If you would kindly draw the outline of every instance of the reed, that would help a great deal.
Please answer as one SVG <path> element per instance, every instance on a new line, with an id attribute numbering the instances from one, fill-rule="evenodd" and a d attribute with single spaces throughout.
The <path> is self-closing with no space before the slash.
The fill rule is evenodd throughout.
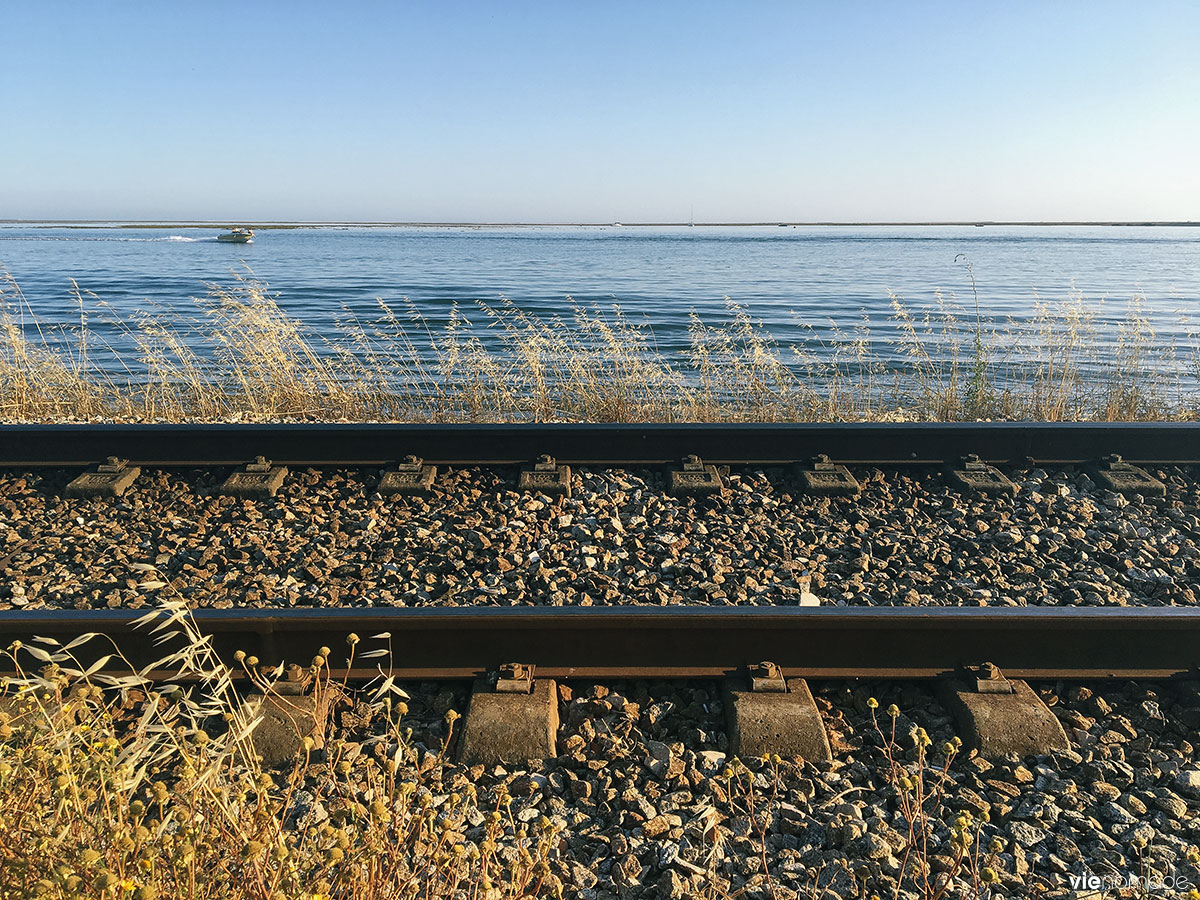
<path id="1" fill-rule="evenodd" d="M 685 353 L 661 350 L 651 327 L 615 306 L 603 309 L 566 299 L 560 316 L 537 318 L 508 301 L 455 309 L 437 329 L 409 303 L 397 308 L 382 301 L 367 319 L 343 308 L 334 330 L 323 333 L 290 317 L 268 285 L 248 274 L 209 286 L 190 317 L 148 304 L 127 320 L 98 298 L 73 285 L 78 322 L 41 322 L 12 277 L 0 279 L 0 420 L 11 422 L 94 421 L 166 422 L 369 421 L 587 421 L 591 422 L 960 420 L 1105 421 L 1194 418 L 1200 405 L 1200 333 L 1188 326 L 1184 342 L 1159 340 L 1143 299 L 1131 300 L 1115 328 L 1098 325 L 1098 305 L 1077 294 L 1052 303 L 1035 296 L 1035 314 L 1026 321 L 986 317 L 973 281 L 974 310 L 941 293 L 930 307 L 915 308 L 894 294 L 886 321 L 796 322 L 792 334 L 770 333 L 746 308 L 730 300 L 719 323 L 692 314 Z M 120 352 L 103 338 L 114 327 L 122 339 Z M 90 324 L 103 315 L 107 329 Z"/>

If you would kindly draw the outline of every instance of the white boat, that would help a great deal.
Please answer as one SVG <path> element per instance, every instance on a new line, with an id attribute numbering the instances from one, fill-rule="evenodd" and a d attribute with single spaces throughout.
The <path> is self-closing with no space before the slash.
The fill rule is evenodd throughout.
<path id="1" fill-rule="evenodd" d="M 252 242 L 254 234 L 253 229 L 239 228 L 235 228 L 226 233 L 219 234 L 217 240 L 223 242 L 246 243 Z"/>

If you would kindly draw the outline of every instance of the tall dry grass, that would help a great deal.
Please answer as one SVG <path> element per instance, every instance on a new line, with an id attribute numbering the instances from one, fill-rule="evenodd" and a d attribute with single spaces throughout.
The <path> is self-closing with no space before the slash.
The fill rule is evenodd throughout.
<path id="1" fill-rule="evenodd" d="M 730 301 L 720 324 L 691 316 L 685 353 L 660 350 L 651 328 L 621 311 L 566 302 L 562 316 L 534 317 L 510 301 L 452 309 L 444 326 L 435 329 L 410 304 L 398 309 L 382 301 L 368 322 L 344 309 L 333 332 L 321 334 L 289 316 L 266 284 L 249 275 L 209 287 L 190 320 L 151 305 L 125 321 L 98 298 L 72 286 L 80 321 L 69 325 L 42 323 L 12 277 L 0 281 L 0 420 L 15 422 L 68 421 L 586 421 L 595 422 L 905 420 L 1140 420 L 1193 418 L 1200 403 L 1200 333 L 1189 328 L 1185 342 L 1159 340 L 1142 299 L 1131 301 L 1115 328 L 1098 324 L 1097 305 L 1076 294 L 1053 304 L 1036 297 L 1034 316 L 1022 321 L 986 318 L 973 283 L 974 310 L 941 293 L 929 307 L 916 309 L 894 294 L 887 322 L 797 322 L 791 341 L 770 332 L 745 308 Z M 125 351 L 119 352 L 103 337 L 115 327 Z M 106 315 L 106 329 L 88 324 L 95 313 Z"/>
<path id="2" fill-rule="evenodd" d="M 529 900 L 560 895 L 546 860 L 560 829 L 548 819 L 528 824 L 516 821 L 501 790 L 491 799 L 491 810 L 475 828 L 462 810 L 487 806 L 471 784 L 435 802 L 444 785 L 429 772 L 440 766 L 454 732 L 449 730 L 442 748 L 423 749 L 404 725 L 407 695 L 384 675 L 354 696 L 372 710 L 372 734 L 351 742 L 331 728 L 333 703 L 351 689 L 328 676 L 331 651 L 324 647 L 308 668 L 318 723 L 295 766 L 265 770 L 250 737 L 262 718 L 234 686 L 234 670 L 218 659 L 180 600 L 164 600 L 145 620 L 166 648 L 164 658 L 139 672 L 112 676 L 112 653 L 95 658 L 93 635 L 62 645 L 44 638 L 32 646 L 11 645 L 0 654 L 0 669 L 16 672 L 0 686 L 0 897 L 16 900 L 393 900 Z M 245 679 L 271 696 L 279 671 L 263 672 L 252 658 L 240 657 Z M 149 680 L 148 671 L 160 665 L 179 671 L 178 683 L 163 685 Z"/>

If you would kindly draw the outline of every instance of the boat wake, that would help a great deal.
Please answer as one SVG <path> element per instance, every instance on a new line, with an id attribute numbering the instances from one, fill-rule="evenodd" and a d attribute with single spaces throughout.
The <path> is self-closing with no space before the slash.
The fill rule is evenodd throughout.
<path id="1" fill-rule="evenodd" d="M 186 243 L 197 242 L 206 239 L 189 237 L 180 235 L 172 235 L 170 236 L 142 237 L 119 237 L 109 239 L 121 242 L 159 242 Z"/>
<path id="2" fill-rule="evenodd" d="M 0 240 L 11 241 L 54 242 L 172 242 L 179 243 L 215 240 L 215 238 L 196 238 L 178 235 L 158 237 L 65 236 L 25 235 L 0 235 Z"/>

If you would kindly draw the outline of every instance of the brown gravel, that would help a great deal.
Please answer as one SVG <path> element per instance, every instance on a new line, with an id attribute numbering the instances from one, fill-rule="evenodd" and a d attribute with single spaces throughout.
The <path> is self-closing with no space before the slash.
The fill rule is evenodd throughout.
<path id="1" fill-rule="evenodd" d="M 729 896 L 784 899 L 918 896 L 897 882 L 909 832 L 867 699 L 877 697 L 879 723 L 890 733 L 887 705 L 898 705 L 897 734 L 904 771 L 915 772 L 910 732 L 923 727 L 934 742 L 927 775 L 932 778 L 944 760 L 937 748 L 953 737 L 952 721 L 925 686 L 912 683 L 814 683 L 814 695 L 833 738 L 835 760 L 815 766 L 801 760 L 745 761 L 747 770 L 730 781 L 719 687 L 714 683 L 614 682 L 560 685 L 559 758 L 525 768 L 459 766 L 438 760 L 424 775 L 435 806 L 468 783 L 475 785 L 479 800 L 452 813 L 470 820 L 493 808 L 502 785 L 513 797 L 514 822 L 535 824 L 545 817 L 565 829 L 550 862 L 568 897 L 595 900 Z M 928 857 L 935 877 L 949 865 L 950 824 L 965 811 L 972 813 L 982 853 L 976 869 L 993 868 L 998 878 L 994 896 L 1067 898 L 1070 894 L 1069 875 L 1134 876 L 1200 885 L 1200 763 L 1200 709 L 1183 707 L 1163 684 L 1039 685 L 1039 692 L 1072 733 L 1074 749 L 1044 758 L 995 762 L 959 756 L 951 764 L 944 802 L 930 805 L 936 823 Z M 466 711 L 466 690 L 431 684 L 407 686 L 412 697 L 408 719 L 424 759 L 435 760 L 447 734 L 446 711 Z M 946 896 L 972 896 L 965 870 Z M 370 737 L 364 732 L 342 736 L 353 744 Z"/>
<path id="2" fill-rule="evenodd" d="M 372 492 L 378 472 L 297 471 L 274 500 L 244 501 L 214 495 L 224 472 L 148 471 L 122 500 L 66 499 L 60 495 L 71 471 L 0 472 L 0 607 L 138 607 L 155 601 L 150 564 L 195 606 L 354 604 L 794 604 L 809 590 L 827 604 L 1072 605 L 1193 604 L 1200 570 L 1200 484 L 1191 470 L 1158 469 L 1168 488 L 1165 500 L 1128 499 L 1105 492 L 1075 471 L 1011 473 L 1023 488 L 1017 498 L 975 498 L 947 489 L 935 472 L 856 471 L 866 490 L 857 500 L 803 497 L 783 471 L 734 470 L 726 497 L 699 501 L 667 497 L 659 471 L 577 471 L 571 500 L 518 494 L 508 473 L 476 470 L 443 472 L 431 497 L 385 499 Z M 476 785 L 478 807 L 452 811 L 469 822 L 495 807 L 497 790 L 507 787 L 518 823 L 552 820 L 566 829 L 551 862 L 567 896 L 588 900 L 726 895 L 781 900 L 813 896 L 814 879 L 826 898 L 916 896 L 895 884 L 906 837 L 896 789 L 866 700 L 898 705 L 902 763 L 912 770 L 911 733 L 924 727 L 936 749 L 952 737 L 952 721 L 924 685 L 814 683 L 816 699 L 831 735 L 834 763 L 744 761 L 749 770 L 731 781 L 718 684 L 636 683 L 564 684 L 560 699 L 559 759 L 521 769 L 461 767 L 439 758 L 449 710 L 466 711 L 466 689 L 442 684 L 414 685 L 407 721 L 428 768 L 422 778 L 436 809 L 464 784 Z M 1200 885 L 1196 846 L 1200 841 L 1200 714 L 1159 684 L 1043 685 L 1039 692 L 1063 722 L 1074 749 L 1037 760 L 955 759 L 931 854 L 935 877 L 944 866 L 952 815 L 968 809 L 980 824 L 980 845 L 999 847 L 984 863 L 997 871 L 1000 896 L 1070 897 L 1068 875 L 1147 875 Z M 374 753 L 369 727 L 348 721 L 340 740 Z M 331 814 L 297 797 L 297 822 Z"/>
<path id="3" fill-rule="evenodd" d="M 679 499 L 666 495 L 661 471 L 598 470 L 574 472 L 574 497 L 567 499 L 517 493 L 512 472 L 466 469 L 442 472 L 430 497 L 383 497 L 374 492 L 378 471 L 294 470 L 275 499 L 245 501 L 214 494 L 224 472 L 148 470 L 122 499 L 63 499 L 62 487 L 76 473 L 56 470 L 0 473 L 0 607 L 138 607 L 154 600 L 139 584 L 160 579 L 130 566 L 153 565 L 193 606 L 404 605 L 796 604 L 807 591 L 826 603 L 857 605 L 1192 605 L 1200 575 L 1200 485 L 1191 469 L 1156 469 L 1167 485 L 1166 499 L 1125 498 L 1097 487 L 1082 471 L 1010 471 L 1022 489 L 1016 498 L 967 496 L 945 486 L 937 472 L 856 470 L 865 490 L 858 499 L 807 497 L 783 470 L 734 470 L 723 499 Z"/>

